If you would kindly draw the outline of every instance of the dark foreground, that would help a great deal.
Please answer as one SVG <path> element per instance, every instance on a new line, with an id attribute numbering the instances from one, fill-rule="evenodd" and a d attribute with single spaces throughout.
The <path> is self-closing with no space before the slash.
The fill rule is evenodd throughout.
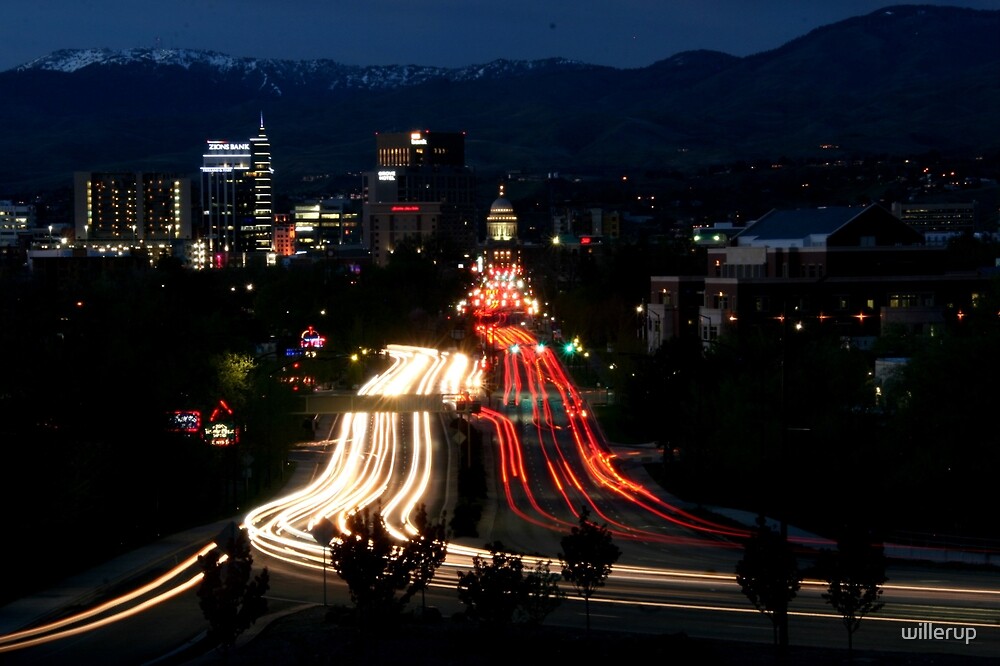
<path id="1" fill-rule="evenodd" d="M 589 638 L 583 630 L 544 626 L 535 628 L 513 627 L 489 631 L 464 622 L 444 618 L 433 622 L 404 622 L 369 632 L 328 619 L 328 611 L 318 606 L 276 619 L 249 641 L 224 654 L 218 650 L 200 656 L 179 654 L 175 664 L 301 665 L 377 666 L 394 663 L 403 666 L 508 666 L 515 664 L 603 664 L 617 666 L 626 663 L 732 665 L 767 665 L 779 663 L 794 666 L 860 665 L 921 666 L 957 664 L 986 665 L 994 660 L 945 655 L 854 651 L 852 662 L 847 651 L 791 646 L 786 660 L 778 661 L 771 645 L 693 639 L 682 634 L 656 635 L 592 631 Z"/>

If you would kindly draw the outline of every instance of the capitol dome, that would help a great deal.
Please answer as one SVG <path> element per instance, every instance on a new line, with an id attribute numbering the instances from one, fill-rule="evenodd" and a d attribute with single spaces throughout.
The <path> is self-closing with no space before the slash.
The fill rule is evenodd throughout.
<path id="1" fill-rule="evenodd" d="M 505 198 L 501 196 L 492 203 L 490 210 L 490 215 L 513 215 L 514 213 L 511 203 Z"/>
<path id="2" fill-rule="evenodd" d="M 517 234 L 517 219 L 511 203 L 504 196 L 503 185 L 501 185 L 498 198 L 492 203 L 487 219 L 487 236 L 490 241 L 507 241 L 516 240 Z"/>

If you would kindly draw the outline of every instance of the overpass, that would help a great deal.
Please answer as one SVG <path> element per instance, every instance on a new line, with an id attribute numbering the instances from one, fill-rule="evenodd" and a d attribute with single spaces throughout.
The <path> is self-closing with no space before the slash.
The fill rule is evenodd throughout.
<path id="1" fill-rule="evenodd" d="M 331 414 L 355 412 L 446 412 L 477 413 L 481 410 L 479 397 L 472 397 L 467 394 L 447 394 L 361 395 L 353 393 L 322 393 L 302 396 L 304 408 L 296 413 L 313 415 L 320 414 Z"/>
<path id="2" fill-rule="evenodd" d="M 331 414 L 355 412 L 442 412 L 455 411 L 454 401 L 449 404 L 443 394 L 372 395 L 344 394 L 323 394 L 304 395 L 300 414 Z"/>

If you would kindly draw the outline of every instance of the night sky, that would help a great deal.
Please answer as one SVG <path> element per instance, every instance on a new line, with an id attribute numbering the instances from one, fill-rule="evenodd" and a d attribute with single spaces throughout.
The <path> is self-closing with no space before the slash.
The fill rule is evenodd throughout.
<path id="1" fill-rule="evenodd" d="M 509 0 L 501 3 L 479 0 L 170 0 L 1 0 L 0 11 L 3 39 L 0 51 L 0 72 L 64 48 L 185 48 L 216 51 L 235 56 L 292 59 L 329 59 L 352 65 L 407 64 L 454 67 L 488 62 L 500 58 L 528 60 L 558 57 L 623 68 L 642 67 L 689 49 L 710 49 L 741 56 L 773 49 L 820 26 L 898 4 L 929 4 L 1000 10 L 1000 0 L 939 0 L 933 3 L 860 0 Z"/>

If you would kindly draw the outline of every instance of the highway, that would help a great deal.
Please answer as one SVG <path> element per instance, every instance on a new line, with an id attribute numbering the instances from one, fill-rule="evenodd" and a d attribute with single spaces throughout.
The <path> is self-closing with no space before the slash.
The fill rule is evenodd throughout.
<path id="1" fill-rule="evenodd" d="M 769 642 L 772 626 L 742 596 L 733 573 L 746 527 L 692 511 L 617 458 L 556 353 L 515 322 L 503 325 L 505 309 L 531 307 L 527 295 L 511 296 L 512 273 L 503 287 L 485 285 L 477 292 L 490 329 L 480 332 L 487 348 L 483 359 L 497 358 L 499 365 L 486 371 L 483 360 L 452 352 L 402 345 L 388 346 L 391 367 L 359 389 L 360 396 L 483 395 L 482 410 L 468 417 L 481 432 L 489 450 L 491 502 L 478 539 L 453 539 L 427 599 L 447 613 L 460 610 L 455 591 L 458 571 L 467 570 L 486 542 L 498 540 L 511 550 L 527 553 L 526 561 L 549 561 L 558 572 L 559 538 L 577 524 L 581 510 L 608 527 L 624 554 L 592 601 L 594 625 L 602 628 Z M 267 567 L 272 576 L 269 603 L 272 613 L 313 604 L 346 602 L 344 586 L 325 565 L 326 553 L 310 532 L 322 517 L 346 532 L 346 516 L 362 507 L 378 507 L 390 532 L 401 541 L 413 535 L 412 516 L 421 503 L 433 519 L 443 518 L 456 501 L 457 450 L 439 413 L 356 412 L 326 420 L 330 430 L 316 447 L 297 453 L 299 475 L 286 494 L 247 513 L 241 520 L 254 548 L 255 568 Z M 101 655 L 116 654 L 122 663 L 147 663 L 197 638 L 205 625 L 193 593 L 201 579 L 195 557 L 212 550 L 211 533 L 165 566 L 160 561 L 145 578 L 106 598 L 103 605 L 69 609 L 60 618 L 0 634 L 0 653 L 5 664 L 101 662 Z M 890 569 L 883 610 L 865 620 L 855 638 L 856 648 L 994 656 L 1000 654 L 1000 586 L 992 572 L 948 570 L 914 564 Z M 839 618 L 822 599 L 823 582 L 807 579 L 790 609 L 791 643 L 845 648 L 847 636 Z M 921 622 L 977 629 L 975 641 L 903 640 L 900 632 Z M 583 626 L 583 604 L 571 597 L 548 620 L 552 623 Z M 821 539 L 796 535 L 792 540 L 803 557 L 831 544 Z M 0 614 L 5 628 L 18 624 L 5 607 Z M 493 391 L 482 392 L 489 371 L 498 380 Z"/>

